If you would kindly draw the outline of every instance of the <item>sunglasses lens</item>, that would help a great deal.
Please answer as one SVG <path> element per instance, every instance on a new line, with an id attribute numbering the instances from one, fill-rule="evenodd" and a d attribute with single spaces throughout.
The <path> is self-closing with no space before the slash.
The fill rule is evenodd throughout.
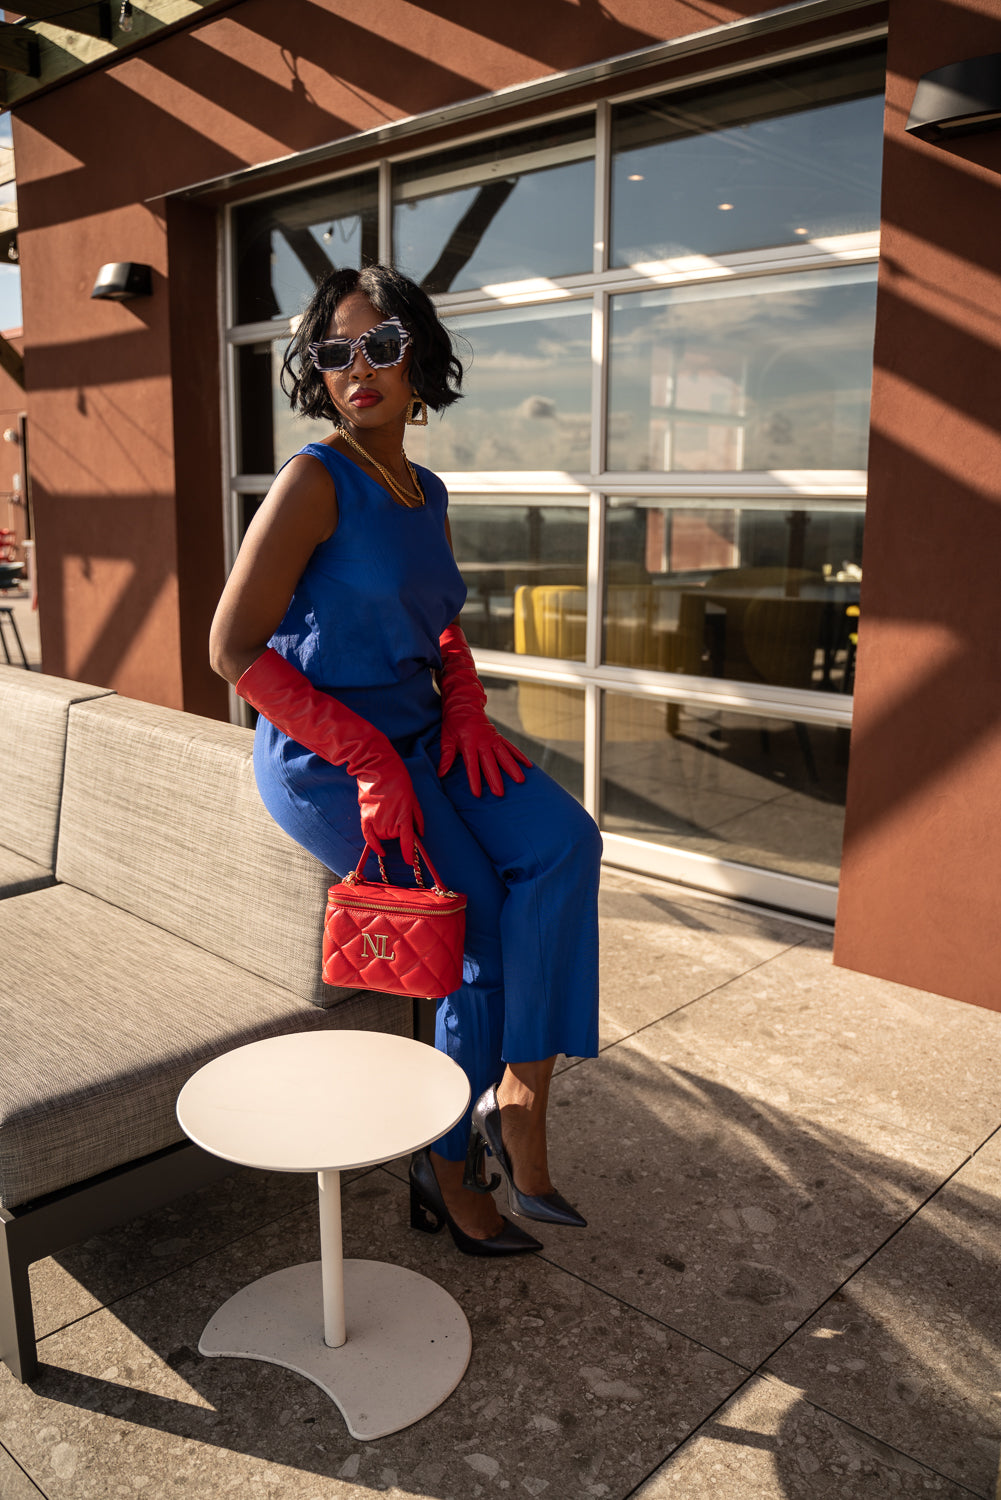
<path id="1" fill-rule="evenodd" d="M 352 356 L 351 346 L 349 340 L 337 340 L 324 342 L 318 345 L 316 361 L 318 369 L 331 371 L 343 369 L 350 364 Z"/>
<path id="2" fill-rule="evenodd" d="M 386 367 L 394 365 L 401 360 L 403 349 L 402 335 L 398 329 L 391 327 L 375 329 L 367 336 L 363 347 L 367 360 L 375 367 Z"/>

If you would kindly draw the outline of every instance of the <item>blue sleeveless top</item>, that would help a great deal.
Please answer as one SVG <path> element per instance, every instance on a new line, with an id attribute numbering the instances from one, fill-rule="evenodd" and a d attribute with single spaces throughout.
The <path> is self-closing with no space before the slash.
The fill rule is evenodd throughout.
<path id="1" fill-rule="evenodd" d="M 418 468 L 426 505 L 411 509 L 400 504 L 349 459 L 325 443 L 309 443 L 299 451 L 322 462 L 335 482 L 339 520 L 333 536 L 315 549 L 295 589 L 290 605 L 269 645 L 304 673 L 317 688 L 329 692 L 391 736 L 413 728 L 402 702 L 414 693 L 425 702 L 431 672 L 441 667 L 439 635 L 461 610 L 467 593 L 444 532 L 448 493 L 440 479 L 425 467 Z"/>

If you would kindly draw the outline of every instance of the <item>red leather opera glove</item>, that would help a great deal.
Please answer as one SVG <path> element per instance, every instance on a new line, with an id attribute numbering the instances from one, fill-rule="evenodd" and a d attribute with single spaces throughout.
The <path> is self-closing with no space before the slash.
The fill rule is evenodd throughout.
<path id="1" fill-rule="evenodd" d="M 356 780 L 364 841 L 378 854 L 384 854 L 382 839 L 398 838 L 404 860 L 414 863 L 414 829 L 423 834 L 423 816 L 406 766 L 386 736 L 336 699 L 316 688 L 300 671 L 269 647 L 240 677 L 235 691 L 281 731 L 332 764 L 343 765 Z"/>
<path id="2" fill-rule="evenodd" d="M 491 791 L 498 796 L 504 796 L 503 770 L 518 784 L 526 780 L 520 765 L 531 766 L 532 762 L 517 748 L 500 735 L 485 715 L 486 694 L 479 680 L 468 644 L 461 628 L 453 623 L 441 635 L 442 671 L 441 685 L 443 720 L 438 777 L 443 777 L 453 765 L 457 752 L 462 754 L 471 791 L 479 798 L 482 791 L 481 770 Z"/>

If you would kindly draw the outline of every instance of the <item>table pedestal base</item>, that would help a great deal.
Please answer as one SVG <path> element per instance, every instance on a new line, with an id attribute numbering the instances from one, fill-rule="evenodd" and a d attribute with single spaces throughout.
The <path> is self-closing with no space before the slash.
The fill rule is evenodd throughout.
<path id="1" fill-rule="evenodd" d="M 433 1411 L 461 1381 L 471 1354 L 471 1335 L 465 1315 L 452 1297 L 433 1281 L 401 1266 L 365 1260 L 344 1261 L 344 1296 L 347 1313 L 347 1340 L 339 1349 L 326 1346 L 323 1335 L 321 1261 L 280 1270 L 253 1283 L 231 1297 L 207 1323 L 198 1346 L 203 1355 L 254 1358 L 292 1369 L 315 1382 L 337 1405 L 353 1438 L 374 1439 L 398 1431 Z"/>

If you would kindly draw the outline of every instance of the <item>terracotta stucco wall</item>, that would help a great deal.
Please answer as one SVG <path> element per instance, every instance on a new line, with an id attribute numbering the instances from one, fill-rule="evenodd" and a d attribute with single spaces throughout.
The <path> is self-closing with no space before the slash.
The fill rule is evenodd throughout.
<path id="1" fill-rule="evenodd" d="M 916 141 L 903 131 L 919 75 L 950 62 L 1001 51 L 1001 5 L 997 0 L 891 0 L 883 214 L 860 642 L 845 843 L 834 958 L 839 964 L 1001 1010 L 997 933 L 1001 875 L 1001 359 L 1001 133 L 967 136 L 945 149 Z"/>
<path id="2" fill-rule="evenodd" d="M 19 544 L 27 534 L 28 520 L 25 499 L 24 468 L 23 455 L 20 443 L 3 440 L 2 433 L 18 431 L 20 418 L 25 408 L 25 394 L 23 388 L 4 370 L 0 367 L 0 527 L 14 532 Z M 8 330 L 7 338 L 16 352 L 22 353 L 23 343 L 20 331 Z M 19 551 L 18 558 L 22 559 L 23 554 Z"/>
<path id="3" fill-rule="evenodd" d="M 226 716 L 225 690 L 207 669 L 206 628 L 224 577 L 214 214 L 205 210 L 167 209 L 162 196 L 181 186 L 343 137 L 403 117 L 768 10 L 772 0 L 614 0 L 600 7 L 571 0 L 516 0 L 504 7 L 388 0 L 368 10 L 348 0 L 249 0 L 18 108 L 15 120 L 30 437 L 44 669 L 161 703 Z M 147 261 L 154 269 L 153 297 L 121 304 L 89 300 L 97 268 L 111 260 Z"/>

